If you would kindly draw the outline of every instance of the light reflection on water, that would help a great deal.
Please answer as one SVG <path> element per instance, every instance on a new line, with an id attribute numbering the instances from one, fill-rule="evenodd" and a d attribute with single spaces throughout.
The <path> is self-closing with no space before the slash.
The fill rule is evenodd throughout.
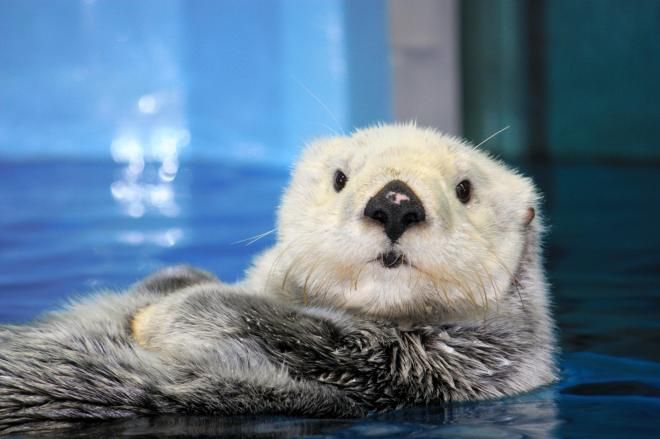
<path id="1" fill-rule="evenodd" d="M 123 231 L 118 234 L 118 240 L 122 243 L 136 246 L 146 244 L 152 244 L 164 247 L 173 247 L 184 235 L 182 228 L 169 228 L 171 229 L 157 230 L 150 232 L 145 232 L 138 230 L 129 230 Z"/>
<path id="2" fill-rule="evenodd" d="M 119 135 L 112 141 L 111 150 L 113 160 L 125 166 L 120 178 L 114 181 L 110 187 L 113 198 L 122 208 L 126 216 L 140 218 L 149 211 L 168 217 L 178 217 L 180 210 L 174 184 L 179 168 L 179 151 L 190 143 L 190 133 L 186 128 L 176 129 L 160 127 L 154 129 L 146 136 L 149 140 L 147 144 L 135 135 L 125 134 Z M 175 244 L 182 233 L 168 233 L 151 236 L 141 236 L 139 239 L 132 235 L 130 239 L 124 239 L 124 242 L 139 243 L 146 242 L 165 243 L 170 246 Z M 154 95 L 141 96 L 138 102 L 139 110 L 150 114 L 157 111 L 158 101 Z M 157 166 L 157 172 L 153 173 L 144 172 L 151 166 Z"/>

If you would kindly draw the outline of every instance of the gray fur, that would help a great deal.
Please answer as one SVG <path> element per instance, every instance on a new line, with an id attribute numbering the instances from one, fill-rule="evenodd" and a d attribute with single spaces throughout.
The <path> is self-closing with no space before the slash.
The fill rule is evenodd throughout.
<path id="1" fill-rule="evenodd" d="M 418 403 L 493 398 L 522 392 L 554 380 L 555 372 L 551 358 L 552 332 L 536 308 L 525 306 L 525 286 L 531 284 L 527 270 L 518 273 L 520 291 L 510 291 L 502 308 L 510 311 L 491 312 L 480 321 L 413 325 L 368 319 L 345 312 L 299 307 L 248 294 L 236 287 L 224 285 L 207 274 L 187 268 L 176 268 L 157 274 L 123 294 L 105 294 L 80 302 L 30 325 L 0 327 L 0 434 L 21 431 L 39 420 L 48 427 L 84 420 L 111 419 L 167 413 L 232 415 L 265 413 L 313 416 L 349 417 Z M 162 299 L 164 294 L 173 302 L 171 330 L 185 335 L 188 343 L 177 343 L 178 355 L 156 354 L 139 347 L 130 334 L 130 320 L 137 310 Z"/>

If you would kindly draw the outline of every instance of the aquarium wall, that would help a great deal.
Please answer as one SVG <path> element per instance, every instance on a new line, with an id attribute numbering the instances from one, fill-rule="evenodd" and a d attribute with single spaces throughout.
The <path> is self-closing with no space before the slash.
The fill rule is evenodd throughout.
<path id="1" fill-rule="evenodd" d="M 0 157 L 20 159 L 35 158 L 112 159 L 125 162 L 138 157 L 165 160 L 181 155 L 194 160 L 223 160 L 288 166 L 304 143 L 315 137 L 350 131 L 354 127 L 391 119 L 387 5 L 382 1 L 299 0 L 139 0 L 3 0 L 0 6 Z"/>
<path id="2" fill-rule="evenodd" d="M 461 10 L 462 63 L 464 118 L 464 134 L 473 139 L 482 139 L 506 126 L 510 127 L 506 134 L 492 140 L 487 147 L 507 158 L 583 162 L 644 162 L 660 160 L 660 104 L 660 58 L 660 40 L 657 36 L 660 17 L 660 2 L 649 0 L 626 2 L 614 0 L 544 0 L 532 1 L 510 0 L 464 0 Z"/>

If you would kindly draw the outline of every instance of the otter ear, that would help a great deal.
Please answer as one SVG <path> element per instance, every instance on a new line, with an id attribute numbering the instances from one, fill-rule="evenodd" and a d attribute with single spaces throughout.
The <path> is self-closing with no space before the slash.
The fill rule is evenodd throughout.
<path id="1" fill-rule="evenodd" d="M 524 220 L 524 225 L 527 226 L 530 224 L 535 217 L 535 209 L 531 207 L 529 207 L 526 211 L 526 212 L 523 218 Z"/>

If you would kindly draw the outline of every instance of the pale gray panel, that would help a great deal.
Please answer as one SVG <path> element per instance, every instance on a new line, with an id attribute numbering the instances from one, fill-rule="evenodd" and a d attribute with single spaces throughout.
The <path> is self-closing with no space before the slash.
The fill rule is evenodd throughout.
<path id="1" fill-rule="evenodd" d="M 392 50 L 394 111 L 395 119 L 401 121 L 415 120 L 421 125 L 429 125 L 451 134 L 461 135 L 461 92 L 459 40 L 459 2 L 455 0 L 390 0 L 391 50 Z"/>

